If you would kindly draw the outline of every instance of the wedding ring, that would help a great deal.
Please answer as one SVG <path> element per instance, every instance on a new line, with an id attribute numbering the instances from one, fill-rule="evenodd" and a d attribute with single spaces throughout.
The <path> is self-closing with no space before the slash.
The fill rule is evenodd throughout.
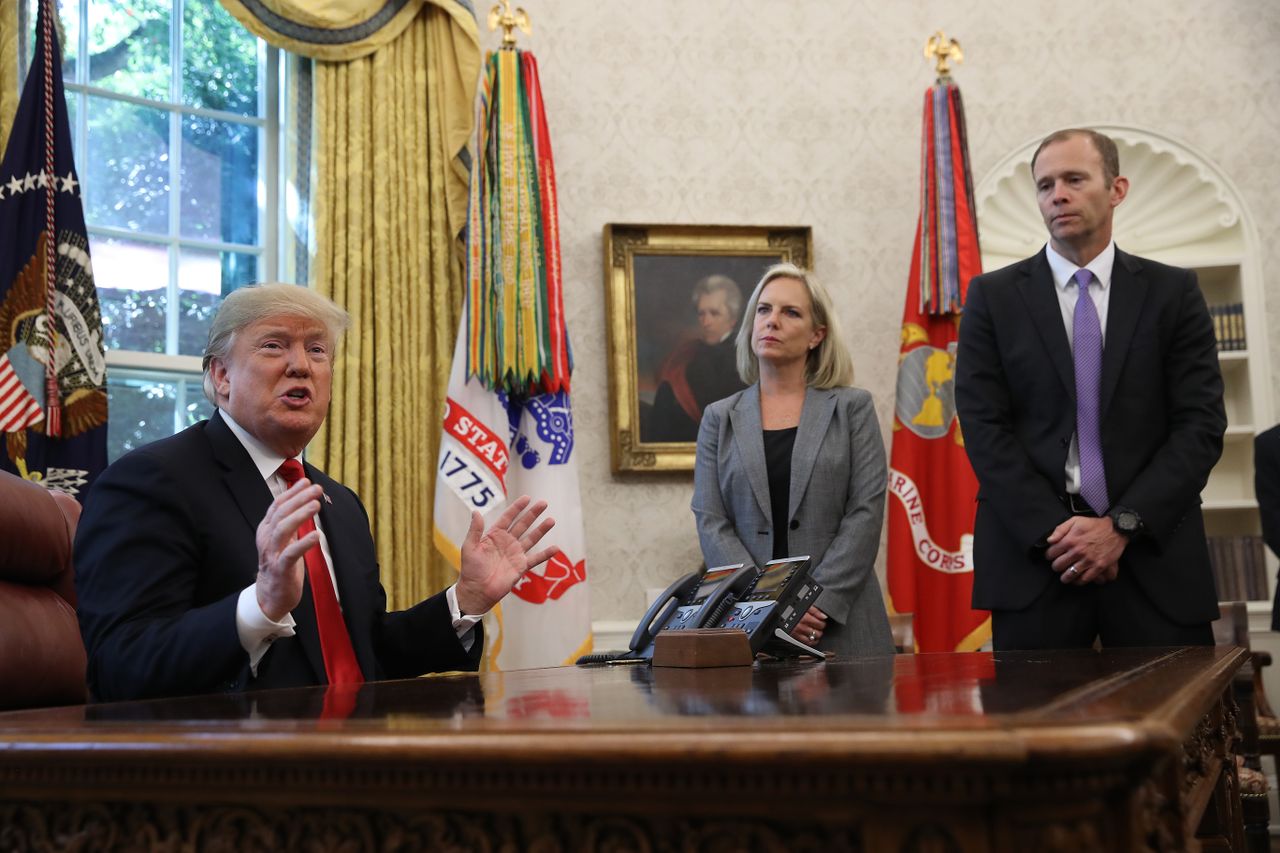
<path id="1" fill-rule="evenodd" d="M 1077 566 L 1073 564 L 1067 571 L 1066 574 L 1069 576 L 1075 576 L 1078 572 Z"/>
<path id="2" fill-rule="evenodd" d="M 817 638 L 816 632 L 812 631 L 809 634 L 809 638 L 810 642 L 816 642 Z"/>

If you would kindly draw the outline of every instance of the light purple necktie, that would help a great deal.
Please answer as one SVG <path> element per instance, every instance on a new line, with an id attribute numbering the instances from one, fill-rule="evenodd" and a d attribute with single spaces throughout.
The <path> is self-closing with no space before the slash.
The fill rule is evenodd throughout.
<path id="1" fill-rule="evenodd" d="M 1104 515 L 1109 507 L 1100 433 L 1100 396 L 1103 346 L 1101 325 L 1095 304 L 1089 294 L 1089 284 L 1093 278 L 1092 272 L 1082 268 L 1073 276 L 1079 290 L 1074 315 L 1073 336 L 1076 400 L 1076 426 L 1080 471 L 1080 494 L 1094 511 L 1100 516 Z"/>

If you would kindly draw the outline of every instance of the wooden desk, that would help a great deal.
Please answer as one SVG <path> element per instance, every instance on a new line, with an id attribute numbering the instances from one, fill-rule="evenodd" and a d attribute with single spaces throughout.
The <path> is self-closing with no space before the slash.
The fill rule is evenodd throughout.
<path id="1" fill-rule="evenodd" d="M 1228 691 L 1232 675 L 1246 660 L 1242 648 L 932 655 L 731 669 L 570 668 L 366 684 L 347 720 L 322 719 L 323 688 L 0 714 L 0 848 L 13 849 L 435 850 L 722 850 L 997 851 L 1194 850 L 1197 825 L 1225 849 L 1242 849 L 1234 766 L 1227 753 L 1235 734 L 1235 708 Z"/>

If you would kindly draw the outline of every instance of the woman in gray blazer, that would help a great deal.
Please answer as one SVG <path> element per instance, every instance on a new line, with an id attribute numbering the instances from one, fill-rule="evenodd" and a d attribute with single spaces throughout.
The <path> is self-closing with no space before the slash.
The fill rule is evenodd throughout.
<path id="1" fill-rule="evenodd" d="M 751 296 L 736 340 L 738 369 L 749 388 L 706 407 L 699 430 L 693 508 L 703 555 L 708 567 L 743 562 L 763 566 L 769 559 L 808 554 L 812 559 L 812 575 L 825 589 L 792 634 L 800 641 L 844 656 L 894 654 L 891 632 L 874 566 L 882 524 L 887 474 L 885 452 L 870 393 L 852 386 L 853 367 L 825 290 L 809 273 L 789 263 L 769 267 Z"/>

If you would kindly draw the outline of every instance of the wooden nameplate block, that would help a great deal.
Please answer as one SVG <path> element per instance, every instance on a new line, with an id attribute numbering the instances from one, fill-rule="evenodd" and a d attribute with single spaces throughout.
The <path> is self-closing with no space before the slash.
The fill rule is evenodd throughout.
<path id="1" fill-rule="evenodd" d="M 749 640 L 745 632 L 739 629 L 725 628 L 709 628 L 677 631 L 661 631 L 656 635 L 652 662 L 653 666 L 692 668 L 738 666 L 749 666 L 754 662 Z"/>

